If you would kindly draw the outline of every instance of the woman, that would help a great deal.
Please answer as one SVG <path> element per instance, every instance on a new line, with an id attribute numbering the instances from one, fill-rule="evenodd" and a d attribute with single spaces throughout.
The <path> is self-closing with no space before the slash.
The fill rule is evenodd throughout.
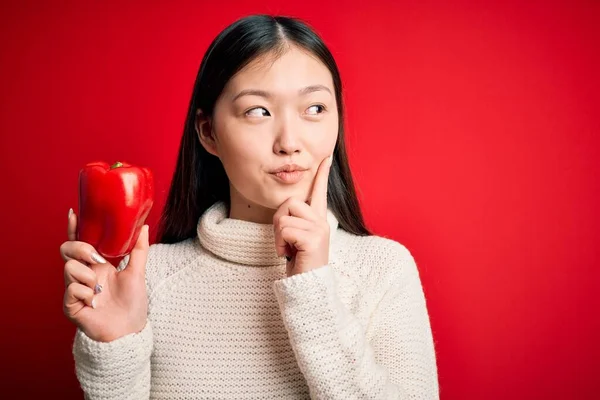
<path id="1" fill-rule="evenodd" d="M 70 209 L 68 227 L 69 240 L 60 247 L 65 264 L 64 314 L 78 326 L 73 349 L 77 377 L 88 399 L 243 399 L 360 399 L 438 398 L 436 359 L 425 299 L 415 261 L 406 247 L 394 241 L 370 234 L 363 221 L 346 156 L 343 125 L 342 85 L 336 63 L 323 42 L 306 24 L 296 19 L 258 15 L 238 20 L 218 35 L 204 56 L 193 90 L 176 168 L 159 229 L 159 243 L 149 246 L 146 225 L 133 251 L 115 269 L 88 244 L 76 241 L 77 217 Z"/>

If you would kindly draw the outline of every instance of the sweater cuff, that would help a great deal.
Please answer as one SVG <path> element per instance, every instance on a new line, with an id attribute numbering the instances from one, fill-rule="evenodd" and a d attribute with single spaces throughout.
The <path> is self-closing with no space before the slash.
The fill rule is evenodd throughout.
<path id="1" fill-rule="evenodd" d="M 308 295 L 321 297 L 328 294 L 334 294 L 336 290 L 335 276 L 332 269 L 329 264 L 315 269 L 278 280 L 273 283 L 273 288 L 280 304 L 280 305 L 291 306 L 299 305 L 306 301 Z M 307 294 L 306 290 L 310 291 Z"/>
<path id="2" fill-rule="evenodd" d="M 333 267 L 327 265 L 300 274 L 274 281 L 273 287 L 280 309 L 284 323 L 291 340 L 295 343 L 315 340 L 320 341 L 324 333 L 332 334 L 341 332 L 351 325 L 350 314 L 340 300 L 337 293 L 338 282 Z"/>
<path id="3" fill-rule="evenodd" d="M 143 330 L 138 333 L 132 333 L 117 339 L 110 342 L 102 342 L 96 341 L 90 338 L 82 331 L 78 328 L 76 333 L 73 348 L 73 353 L 78 370 L 84 373 L 89 372 L 95 374 L 109 373 L 115 371 L 123 372 L 144 364 L 150 358 L 153 348 L 153 335 L 150 322 L 149 320 Z"/>

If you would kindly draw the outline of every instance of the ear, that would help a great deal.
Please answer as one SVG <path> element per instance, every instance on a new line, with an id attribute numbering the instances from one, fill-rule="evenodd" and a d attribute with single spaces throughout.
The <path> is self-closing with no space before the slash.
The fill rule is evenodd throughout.
<path id="1" fill-rule="evenodd" d="M 200 142 L 207 152 L 213 155 L 218 157 L 218 153 L 215 138 L 212 131 L 212 123 L 209 117 L 204 114 L 199 108 L 196 112 L 195 125 L 195 129 L 198 136 Z"/>

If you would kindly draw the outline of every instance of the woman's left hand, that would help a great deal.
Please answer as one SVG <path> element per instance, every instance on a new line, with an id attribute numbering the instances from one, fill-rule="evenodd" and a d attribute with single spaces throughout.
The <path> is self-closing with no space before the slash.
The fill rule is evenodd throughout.
<path id="1" fill-rule="evenodd" d="M 288 260 L 286 266 L 287 277 L 327 265 L 329 261 L 329 249 L 330 229 L 327 219 L 327 190 L 329 174 L 332 160 L 332 155 L 322 161 L 317 172 L 308 204 L 297 197 L 291 197 L 280 206 L 274 215 L 273 220 L 276 249 L 278 256 L 285 256 Z"/>

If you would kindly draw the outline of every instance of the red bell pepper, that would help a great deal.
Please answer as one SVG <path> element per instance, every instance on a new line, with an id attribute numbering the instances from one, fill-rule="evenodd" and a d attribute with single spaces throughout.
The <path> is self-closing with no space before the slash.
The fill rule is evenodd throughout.
<path id="1" fill-rule="evenodd" d="M 149 169 L 122 162 L 117 162 L 112 165 L 104 162 L 93 162 L 86 164 L 79 172 L 79 213 L 77 234 L 78 240 L 90 243 L 103 256 L 109 258 L 117 258 L 129 254 L 137 241 L 138 237 L 153 204 L 154 188 L 153 175 Z"/>

